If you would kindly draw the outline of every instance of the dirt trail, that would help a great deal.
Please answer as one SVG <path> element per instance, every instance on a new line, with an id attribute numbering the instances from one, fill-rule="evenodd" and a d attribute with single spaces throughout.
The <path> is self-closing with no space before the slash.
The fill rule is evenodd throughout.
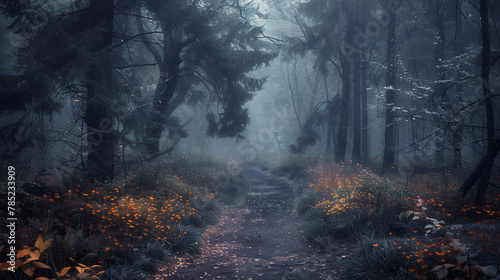
<path id="1" fill-rule="evenodd" d="M 219 223 L 207 231 L 200 255 L 192 258 L 178 258 L 173 274 L 169 277 L 157 275 L 156 279 L 275 279 L 281 280 L 302 279 L 337 279 L 336 273 L 332 259 L 322 255 L 316 255 L 304 240 L 303 230 L 296 212 L 296 202 L 293 196 L 291 186 L 284 181 L 248 166 L 244 171 L 246 176 L 251 180 L 251 187 L 240 203 L 234 207 L 225 211 Z M 343 250 L 339 248 L 335 255 L 342 255 Z"/>

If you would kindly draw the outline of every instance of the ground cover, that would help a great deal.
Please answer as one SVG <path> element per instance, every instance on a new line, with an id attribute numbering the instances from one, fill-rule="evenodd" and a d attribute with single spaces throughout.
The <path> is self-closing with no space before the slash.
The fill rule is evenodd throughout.
<path id="1" fill-rule="evenodd" d="M 450 173 L 392 173 L 380 174 L 359 165 L 342 165 L 321 160 L 307 160 L 299 164 L 295 158 L 294 169 L 300 166 L 309 173 L 297 185 L 297 191 L 299 196 L 298 211 L 302 214 L 306 229 L 305 234 L 310 243 L 326 252 L 347 241 L 349 257 L 339 262 L 340 274 L 343 279 L 486 279 L 498 277 L 500 258 L 499 242 L 500 232 L 500 207 L 498 190 L 491 188 L 487 201 L 482 207 L 468 203 L 468 198 L 463 198 L 459 192 L 460 178 Z"/>
<path id="2" fill-rule="evenodd" d="M 76 176 L 67 178 L 64 183 L 59 183 L 47 174 L 32 181 L 24 180 L 18 182 L 17 194 L 18 224 L 23 225 L 16 230 L 16 273 L 6 271 L 11 265 L 7 263 L 6 254 L 2 254 L 2 276 L 6 279 L 121 279 L 142 279 L 157 272 L 158 268 L 169 262 L 177 254 L 195 254 L 199 252 L 201 235 L 208 226 L 217 223 L 219 215 L 244 192 L 246 183 L 237 164 L 223 160 L 197 159 L 186 157 L 136 164 L 127 176 L 110 183 L 97 185 Z M 7 232 L 0 236 L 2 244 L 7 244 Z"/>

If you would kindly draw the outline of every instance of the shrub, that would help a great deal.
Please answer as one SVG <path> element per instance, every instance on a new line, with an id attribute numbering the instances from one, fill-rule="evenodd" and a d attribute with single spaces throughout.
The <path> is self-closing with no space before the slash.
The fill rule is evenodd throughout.
<path id="1" fill-rule="evenodd" d="M 317 203 L 317 202 L 321 200 L 321 194 L 311 191 L 304 191 L 304 192 L 301 196 L 298 201 L 297 208 L 299 214 L 302 215 L 306 214 L 309 211 L 313 209 L 313 208 Z"/>
<path id="2" fill-rule="evenodd" d="M 331 220 L 317 219 L 311 219 L 306 225 L 306 230 L 305 228 L 306 236 L 308 241 L 322 250 L 326 250 L 330 249 L 334 241 L 333 224 Z"/>
<path id="3" fill-rule="evenodd" d="M 103 257 L 98 262 L 111 267 L 107 273 L 102 275 L 102 279 L 142 279 L 140 273 L 156 273 L 159 263 L 167 261 L 174 252 L 198 253 L 202 229 L 217 222 L 223 205 L 233 203 L 243 194 L 247 184 L 241 173 L 241 166 L 235 161 L 223 163 L 210 160 L 199 160 L 182 157 L 182 159 L 157 159 L 153 162 L 135 164 L 129 179 L 119 179 L 105 184 L 86 186 L 84 179 L 74 178 L 65 189 L 59 188 L 46 191 L 41 198 L 29 193 L 22 200 L 25 206 L 20 208 L 30 210 L 20 213 L 20 219 L 29 221 L 29 227 L 24 227 L 19 239 L 20 246 L 35 237 L 41 232 L 52 232 L 53 244 L 45 253 L 53 270 L 47 270 L 46 276 L 57 271 L 64 271 L 69 278 L 83 271 L 87 271 L 93 275 L 98 266 L 86 267 L 78 263 L 94 263 L 96 256 Z M 225 182 L 217 181 L 219 170 L 225 170 Z M 156 240 L 161 243 L 142 245 L 147 240 Z M 19 189 L 20 197 L 25 193 L 20 184 Z M 71 228 L 82 227 L 80 231 Z"/>
<path id="4" fill-rule="evenodd" d="M 84 235 L 82 230 L 75 230 L 68 228 L 64 236 L 59 235 L 54 238 L 54 241 L 48 251 L 53 262 L 62 267 L 65 267 L 71 265 L 70 258 L 79 262 L 85 262 L 89 261 L 96 264 L 98 255 L 94 252 L 95 248 L 99 248 L 101 244 L 97 244 L 88 240 Z"/>
<path id="5" fill-rule="evenodd" d="M 174 226 L 172 234 L 168 237 L 166 241 L 168 245 L 169 250 L 176 252 L 185 252 L 191 254 L 199 254 L 199 245 L 198 241 L 200 240 L 201 236 L 199 229 L 191 225 L 183 225 L 178 223 Z"/>
<path id="6" fill-rule="evenodd" d="M 25 248 L 17 251 L 15 262 L 15 273 L 7 272 L 8 279 L 27 279 L 31 278 L 38 279 L 49 279 L 45 276 L 51 277 L 57 275 L 58 278 L 63 279 L 76 279 L 85 280 L 98 279 L 97 275 L 99 275 L 105 272 L 101 270 L 101 265 L 94 265 L 89 267 L 81 263 L 78 263 L 71 259 L 74 262 L 70 265 L 65 267 L 54 267 L 59 264 L 54 264 L 53 259 L 46 254 L 54 241 L 53 239 L 44 240 L 40 234 L 33 247 L 29 246 L 25 246 Z M 0 263 L 0 271 L 9 270 L 11 267 L 11 263 Z M 0 252 L 4 246 L 0 246 Z M 5 276 L 1 272 L 0 275 Z M 47 263 L 52 265 L 50 267 Z"/>
<path id="7" fill-rule="evenodd" d="M 126 265 L 115 265 L 117 266 L 113 266 L 108 269 L 101 275 L 100 280 L 118 280 L 116 279 L 125 280 L 142 280 L 147 279 L 140 274 L 140 270 L 135 267 L 131 267 Z"/>
<path id="8" fill-rule="evenodd" d="M 196 210 L 196 215 L 189 216 L 186 223 L 200 228 L 203 228 L 209 225 L 212 225 L 217 223 L 219 217 L 221 212 L 221 208 L 215 201 L 211 200 L 193 200 L 193 206 Z"/>
<path id="9" fill-rule="evenodd" d="M 151 274 L 157 273 L 159 268 L 170 260 L 173 254 L 164 244 L 158 241 L 159 242 L 147 243 L 143 248 L 117 252 L 116 255 L 117 259 L 115 268 L 117 266 L 115 273 L 127 273 L 131 272 Z M 133 268 L 132 271 L 123 270 L 120 266 Z"/>
<path id="10" fill-rule="evenodd" d="M 282 162 L 279 166 L 272 171 L 272 173 L 278 176 L 286 177 L 291 180 L 296 180 L 304 178 L 308 176 L 308 163 L 306 158 L 296 156 L 292 156 Z"/>
<path id="11" fill-rule="evenodd" d="M 361 279 L 366 280 L 397 279 L 417 279 L 404 269 L 408 262 L 403 253 L 406 247 L 399 247 L 392 242 L 387 240 L 375 239 L 366 236 L 360 238 L 357 243 L 357 247 L 354 251 L 353 255 L 348 258 L 344 259 L 340 262 L 342 279 Z"/>
<path id="12" fill-rule="evenodd" d="M 172 252 L 167 249 L 162 243 L 158 242 L 153 242 L 155 243 L 148 243 L 144 249 L 142 251 L 143 255 L 144 255 L 155 261 L 163 262 L 167 262 L 172 256 Z"/>
<path id="13" fill-rule="evenodd" d="M 414 232 L 413 225 L 400 220 L 399 215 L 403 206 L 393 206 L 383 208 L 377 211 L 364 210 L 348 210 L 332 214 L 328 214 L 329 204 L 325 202 L 318 204 L 312 209 L 305 214 L 306 230 L 307 238 L 314 243 L 318 240 L 322 241 L 327 240 L 333 240 L 337 239 L 355 241 L 359 236 L 370 235 L 381 237 L 386 237 L 394 235 L 402 235 Z"/>

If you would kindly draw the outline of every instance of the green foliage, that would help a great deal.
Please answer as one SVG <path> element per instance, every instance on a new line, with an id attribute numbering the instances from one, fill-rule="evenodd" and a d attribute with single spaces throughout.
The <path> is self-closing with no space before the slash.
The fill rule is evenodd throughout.
<path id="1" fill-rule="evenodd" d="M 310 243 L 323 250 L 334 249 L 340 241 L 352 248 L 340 263 L 343 279 L 485 279 L 498 276 L 498 249 L 498 241 L 493 230 L 480 230 L 488 225 L 469 224 L 465 230 L 465 225 L 447 226 L 444 220 L 451 215 L 445 208 L 448 202 L 454 199 L 453 195 L 443 199 L 441 190 L 435 186 L 442 186 L 432 175 L 428 175 L 414 183 L 408 179 L 403 187 L 392 178 L 383 178 L 363 168 L 328 164 L 312 166 L 310 172 L 314 177 L 312 183 L 303 189 L 298 205 L 298 211 L 304 216 L 306 237 Z M 495 211 L 491 208 L 485 211 L 494 215 Z M 429 217 L 438 214 L 441 220 Z M 488 226 L 492 229 L 497 227 Z"/>
<path id="2" fill-rule="evenodd" d="M 177 223 L 174 227 L 172 235 L 168 237 L 167 241 L 166 241 L 168 249 L 174 252 L 185 252 L 191 254 L 199 254 L 199 243 L 201 236 L 199 229 L 193 226 L 189 225 L 184 225 Z"/>
<path id="3" fill-rule="evenodd" d="M 321 200 L 321 194 L 311 191 L 305 191 L 301 196 L 298 201 L 297 207 L 298 209 L 298 214 L 303 215 L 313 209 L 313 208 L 317 203 L 317 202 Z"/>
<path id="4" fill-rule="evenodd" d="M 133 267 L 126 265 L 117 265 L 111 267 L 105 271 L 106 272 L 101 275 L 101 280 L 118 280 L 116 279 L 125 280 L 142 280 L 147 279 L 140 274 L 140 270 L 135 267 Z"/>
<path id="5" fill-rule="evenodd" d="M 166 64 L 166 69 L 176 69 L 166 81 L 170 84 L 166 89 L 172 97 L 174 93 L 185 98 L 170 102 L 164 102 L 153 107 L 154 113 L 159 113 L 156 107 L 161 107 L 170 113 L 183 103 L 196 105 L 201 102 L 209 104 L 207 115 L 208 124 L 207 135 L 213 137 L 233 137 L 242 138 L 241 134 L 249 122 L 248 110 L 243 106 L 253 97 L 252 93 L 261 89 L 267 79 L 253 77 L 249 73 L 256 69 L 266 65 L 277 56 L 272 50 L 273 45 L 261 39 L 262 27 L 254 27 L 241 17 L 238 9 L 221 9 L 221 5 L 226 5 L 225 1 L 208 1 L 198 2 L 188 1 L 174 2 L 154 0 L 146 0 L 144 5 L 158 21 L 158 25 L 150 28 L 159 31 L 172 43 L 161 46 L 169 55 L 161 60 L 151 45 L 149 49 L 158 64 Z M 180 30 L 184 36 L 177 36 Z"/>
<path id="6" fill-rule="evenodd" d="M 199 228 L 204 228 L 210 225 L 216 224 L 220 215 L 221 211 L 220 207 L 218 207 L 217 203 L 211 200 L 210 201 L 196 200 L 193 203 L 193 207 L 197 210 L 197 214 L 189 216 L 187 223 L 188 224 L 195 226 Z"/>
<path id="7" fill-rule="evenodd" d="M 68 228 L 64 236 L 58 235 L 53 239 L 52 247 L 50 247 L 49 252 L 52 261 L 59 266 L 65 267 L 71 265 L 70 259 L 85 263 L 89 262 L 94 263 L 98 261 L 97 258 L 98 256 L 95 252 L 96 246 L 103 245 L 94 242 L 90 242 L 85 236 L 82 230 L 75 230 Z"/>
<path id="8" fill-rule="evenodd" d="M 42 187 L 35 183 L 30 181 L 17 181 L 16 184 L 16 217 L 19 219 L 26 220 L 37 215 L 42 211 L 39 201 L 39 196 L 43 194 Z M 7 188 L 0 188 L 0 196 L 7 197 Z M 0 208 L 0 215 L 7 216 L 6 211 L 8 207 Z"/>
<path id="9" fill-rule="evenodd" d="M 397 200 L 394 184 L 360 168 L 326 163 L 322 162 L 316 169 L 311 169 L 310 174 L 315 176 L 313 182 L 309 186 L 304 188 L 298 200 L 298 212 L 305 217 L 307 239 L 322 248 L 332 240 L 344 240 L 355 241 L 361 236 L 368 235 L 382 237 L 410 234 L 415 229 L 412 225 L 400 220 L 399 215 L 405 208 Z"/>
<path id="10" fill-rule="evenodd" d="M 54 241 L 53 239 L 44 240 L 40 234 L 33 247 L 28 246 L 24 246 L 24 249 L 18 250 L 16 254 L 15 265 L 16 274 L 14 278 L 42 280 L 48 280 L 50 279 L 44 276 L 51 274 L 56 274 L 58 279 L 100 280 L 98 276 L 105 271 L 99 271 L 101 267 L 100 265 L 94 265 L 89 267 L 81 263 L 76 263 L 73 259 L 69 258 L 73 263 L 72 265 L 64 267 L 54 267 L 53 259 L 47 253 Z M 11 263 L 0 263 L 0 271 L 8 270 L 11 267 Z M 24 277 L 20 277 L 18 271 L 22 271 Z M 0 252 L 4 246 L 0 246 Z M 49 262 L 52 266 L 45 264 Z M 57 278 L 52 278 L 49 280 L 55 280 Z"/>
<path id="11" fill-rule="evenodd" d="M 138 251 L 134 251 L 129 256 L 127 263 L 130 267 L 142 272 L 153 275 L 158 272 L 158 268 L 166 263 L 170 260 L 172 256 L 172 252 L 167 249 L 165 245 L 159 242 L 149 243 L 143 248 Z M 129 274 L 134 271 L 128 271 Z M 120 270 L 116 271 L 120 273 Z"/>
<path id="12" fill-rule="evenodd" d="M 417 279 L 403 269 L 407 263 L 407 259 L 403 256 L 404 248 L 400 248 L 388 240 L 383 240 L 365 236 L 360 238 L 357 243 L 357 246 L 352 256 L 343 259 L 340 263 L 342 273 L 341 275 L 342 279 L 378 280 L 385 279 Z"/>
<path id="13" fill-rule="evenodd" d="M 306 223 L 306 237 L 308 241 L 322 250 L 326 250 L 330 249 L 333 244 L 335 240 L 333 229 L 333 223 L 329 220 L 317 219 L 313 219 Z"/>
<path id="14" fill-rule="evenodd" d="M 171 260 L 174 253 L 199 254 L 201 234 L 208 225 L 216 224 L 223 207 L 238 200 L 244 192 L 248 184 L 240 169 L 230 169 L 239 172 L 221 172 L 226 164 L 210 160 L 198 160 L 183 157 L 176 160 L 158 160 L 146 163 L 134 169 L 135 173 L 132 178 L 107 184 L 87 186 L 77 178 L 67 185 L 71 192 L 60 188 L 47 191 L 40 197 L 31 194 L 21 203 L 27 207 L 31 204 L 33 214 L 23 231 L 24 239 L 33 239 L 40 231 L 47 232 L 53 238 L 52 245 L 41 254 L 44 259 L 33 263 L 39 266 L 50 265 L 53 272 L 47 269 L 47 276 L 61 274 L 62 279 L 76 276 L 80 273 L 87 273 L 90 277 L 97 276 L 98 267 L 94 266 L 87 267 L 82 264 L 101 262 L 110 271 L 102 275 L 103 279 L 142 279 L 141 274 L 155 274 L 158 270 L 159 266 Z M 72 230 L 72 226 L 79 225 L 79 230 Z M 157 242 L 147 244 L 145 240 Z M 224 173 L 224 180 L 218 178 Z M 18 191 L 22 192 L 21 183 Z"/>
<path id="15" fill-rule="evenodd" d="M 333 216 L 328 215 L 320 208 L 315 208 L 307 212 L 305 216 L 307 239 L 324 250 L 324 242 L 334 240 L 344 240 L 355 241 L 362 236 L 367 235 L 381 237 L 387 237 L 395 235 L 402 235 L 412 233 L 414 228 L 410 225 L 404 222 L 400 221 L 398 217 L 400 209 L 399 207 L 387 207 L 375 212 L 350 210 L 339 213 Z"/>
<path id="16" fill-rule="evenodd" d="M 358 212 L 352 211 L 341 213 L 337 216 L 332 218 L 337 221 L 336 223 L 337 235 L 346 238 L 362 234 L 373 234 L 377 236 L 403 235 L 412 232 L 413 229 L 407 224 L 399 220 L 398 216 L 402 207 L 400 206 L 393 206 L 391 207 L 385 207 L 377 211 L 371 211 L 367 210 Z"/>
<path id="17" fill-rule="evenodd" d="M 151 259 L 155 261 L 165 262 L 169 260 L 172 256 L 172 252 L 168 251 L 164 244 L 163 244 L 159 242 L 155 242 L 153 243 L 148 243 L 144 249 L 143 250 L 143 254 Z"/>

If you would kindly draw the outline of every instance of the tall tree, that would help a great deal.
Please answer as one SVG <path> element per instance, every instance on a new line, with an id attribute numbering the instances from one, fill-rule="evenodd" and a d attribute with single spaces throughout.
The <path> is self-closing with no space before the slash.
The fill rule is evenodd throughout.
<path id="1" fill-rule="evenodd" d="M 476 190 L 475 203 L 479 204 L 483 203 L 489 182 L 494 161 L 500 150 L 500 140 L 495 133 L 495 119 L 493 107 L 493 103 L 489 77 L 490 73 L 490 47 L 490 35 L 488 9 L 488 0 L 480 0 L 481 31 L 482 39 L 482 69 L 481 73 L 482 87 L 486 114 L 487 134 L 487 148 L 486 155 L 482 158 L 466 181 L 461 185 L 461 190 L 464 195 L 477 183 Z"/>
<path id="2" fill-rule="evenodd" d="M 361 149 L 362 159 L 362 163 L 368 163 L 369 159 L 369 152 L 368 129 L 368 107 L 367 84 L 367 65 L 365 53 L 363 52 L 361 55 L 360 67 L 361 89 L 361 111 L 362 117 L 361 124 L 362 142 Z"/>
<path id="3" fill-rule="evenodd" d="M 167 121 L 176 108 L 185 103 L 187 95 L 194 92 L 205 93 L 206 99 L 216 104 L 213 110 L 206 115 L 209 123 L 207 135 L 217 137 L 240 137 L 249 121 L 248 112 L 243 108 L 244 104 L 252 98 L 252 92 L 261 88 L 266 79 L 251 78 L 247 73 L 267 63 L 276 56 L 271 52 L 262 50 L 267 45 L 257 37 L 262 33 L 261 28 L 252 26 L 242 18 L 243 8 L 233 1 L 217 0 L 193 1 L 171 1 L 149 0 L 144 2 L 146 10 L 159 22 L 159 30 L 163 36 L 158 47 L 150 43 L 148 39 L 142 39 L 158 65 L 159 79 L 153 99 L 151 114 L 152 117 L 146 129 L 146 146 L 150 153 L 154 155 L 161 153 L 160 148 L 161 139 L 167 127 Z M 143 23 L 140 19 L 137 24 L 142 28 Z"/>
<path id="4" fill-rule="evenodd" d="M 361 157 L 362 153 L 361 148 L 362 141 L 361 136 L 361 58 L 359 53 L 355 53 L 353 59 L 353 65 L 354 63 L 353 71 L 353 82 L 354 86 L 353 91 L 353 108 L 354 106 L 353 115 L 354 124 L 353 129 L 354 130 L 353 137 L 353 143 L 352 158 L 353 162 L 359 163 L 361 161 Z"/>
<path id="5" fill-rule="evenodd" d="M 460 57 L 463 51 L 466 47 L 467 36 L 462 13 L 463 6 L 461 1 L 457 1 L 455 8 L 455 30 L 456 38 L 453 44 L 453 51 L 456 56 Z M 453 149 L 453 167 L 456 169 L 462 169 L 463 162 L 462 149 L 464 125 L 460 120 L 454 120 L 452 124 L 452 136 L 451 142 Z M 466 63 L 461 63 L 456 71 L 455 78 L 457 82 L 455 86 L 455 104 L 462 104 L 463 100 L 464 88 L 465 88 L 463 79 L 465 78 L 466 67 Z M 455 108 L 459 108 L 459 106 L 455 106 Z M 453 110 L 457 112 L 457 109 Z"/>
<path id="6" fill-rule="evenodd" d="M 396 125 L 394 115 L 396 79 L 397 70 L 396 45 L 396 17 L 395 13 L 390 13 L 390 20 L 388 25 L 387 54 L 386 86 L 385 118 L 384 149 L 383 168 L 386 170 L 395 166 L 395 137 L 394 133 Z"/>
<path id="7" fill-rule="evenodd" d="M 452 1 L 444 1 L 438 2 L 432 1 L 427 4 L 427 12 L 430 22 L 435 30 L 434 63 L 436 67 L 438 80 L 435 83 L 433 95 L 433 100 L 432 104 L 435 109 L 436 113 L 433 118 L 437 124 L 436 128 L 435 143 L 436 152 L 435 153 L 435 159 L 437 164 L 443 164 L 444 160 L 444 153 L 446 138 L 446 128 L 447 124 L 444 117 L 449 109 L 449 98 L 447 92 L 447 70 L 445 54 L 447 41 L 446 22 L 447 24 L 450 13 L 448 13 L 449 7 L 453 5 Z"/>
<path id="8" fill-rule="evenodd" d="M 341 72 L 342 88 L 342 101 L 338 131 L 337 146 L 335 153 L 335 162 L 344 162 L 345 160 L 347 148 L 347 140 L 350 98 L 351 92 L 351 57 L 352 53 L 345 48 L 339 47 L 338 50 Z M 345 46 L 352 47 L 354 24 L 354 18 L 352 6 L 347 6 L 347 2 L 343 1 L 342 4 L 346 17 L 346 30 L 344 40 Z"/>
<path id="9" fill-rule="evenodd" d="M 87 141 L 88 145 L 86 163 L 83 163 L 89 177 L 99 181 L 105 181 L 113 179 L 113 154 L 114 142 L 113 119 L 110 106 L 114 96 L 112 89 L 112 68 L 110 54 L 112 38 L 114 5 L 112 0 L 93 0 L 83 7 L 79 1 L 53 6 L 59 10 L 50 11 L 45 10 L 43 5 L 22 1 L 9 1 L 2 6 L 4 13 L 13 18 L 12 28 L 21 38 L 16 55 L 17 61 L 18 76 L 7 78 L 11 81 L 9 93 L 4 94 L 8 103 L 17 103 L 18 106 L 6 110 L 25 111 L 25 115 L 36 114 L 51 115 L 62 108 L 60 95 L 74 97 L 73 100 L 87 104 L 83 107 L 87 131 Z M 28 145 L 18 142 L 17 152 Z M 15 131 L 10 131 L 13 137 L 21 136 Z M 22 92 L 22 95 L 12 95 L 13 92 Z M 29 139 L 29 135 L 23 135 L 22 138 Z M 75 124 L 77 120 L 69 120 Z"/>
<path id="10" fill-rule="evenodd" d="M 87 84 L 86 109 L 84 117 L 88 132 L 88 147 L 87 172 L 90 178 L 102 182 L 112 180 L 114 176 L 114 152 L 116 137 L 114 127 L 113 114 L 111 108 L 112 103 L 116 98 L 113 88 L 112 73 L 111 50 L 113 31 L 113 15 L 114 9 L 113 0 L 91 0 L 88 8 L 89 20 L 89 24 L 88 28 L 98 30 L 96 34 L 94 47 L 90 51 L 97 58 L 89 67 L 87 74 Z"/>
<path id="11" fill-rule="evenodd" d="M 317 122 L 318 117 L 321 110 L 317 110 L 309 116 L 310 121 L 306 121 L 303 125 L 327 125 L 327 150 L 331 151 L 330 144 L 331 139 L 336 139 L 334 151 L 334 157 L 337 162 L 342 162 L 346 160 L 349 117 L 352 77 L 352 62 L 353 54 L 357 52 L 353 42 L 355 22 L 355 16 L 362 1 L 338 1 L 315 0 L 299 4 L 299 11 L 302 17 L 295 16 L 296 22 L 302 32 L 302 37 L 289 38 L 288 52 L 304 54 L 309 51 L 313 52 L 317 56 L 315 65 L 317 70 L 326 77 L 330 73 L 339 73 L 341 83 L 340 94 L 334 98 L 341 101 L 337 111 L 338 104 L 334 104 L 327 100 L 325 108 L 329 115 L 324 117 L 328 122 Z M 306 147 L 314 144 L 316 139 L 319 135 L 315 131 L 318 127 L 304 127 L 303 134 L 298 139 L 292 150 L 300 151 Z M 339 121 L 333 121 L 336 114 L 339 114 Z M 334 131 L 337 127 L 336 136 Z"/>

